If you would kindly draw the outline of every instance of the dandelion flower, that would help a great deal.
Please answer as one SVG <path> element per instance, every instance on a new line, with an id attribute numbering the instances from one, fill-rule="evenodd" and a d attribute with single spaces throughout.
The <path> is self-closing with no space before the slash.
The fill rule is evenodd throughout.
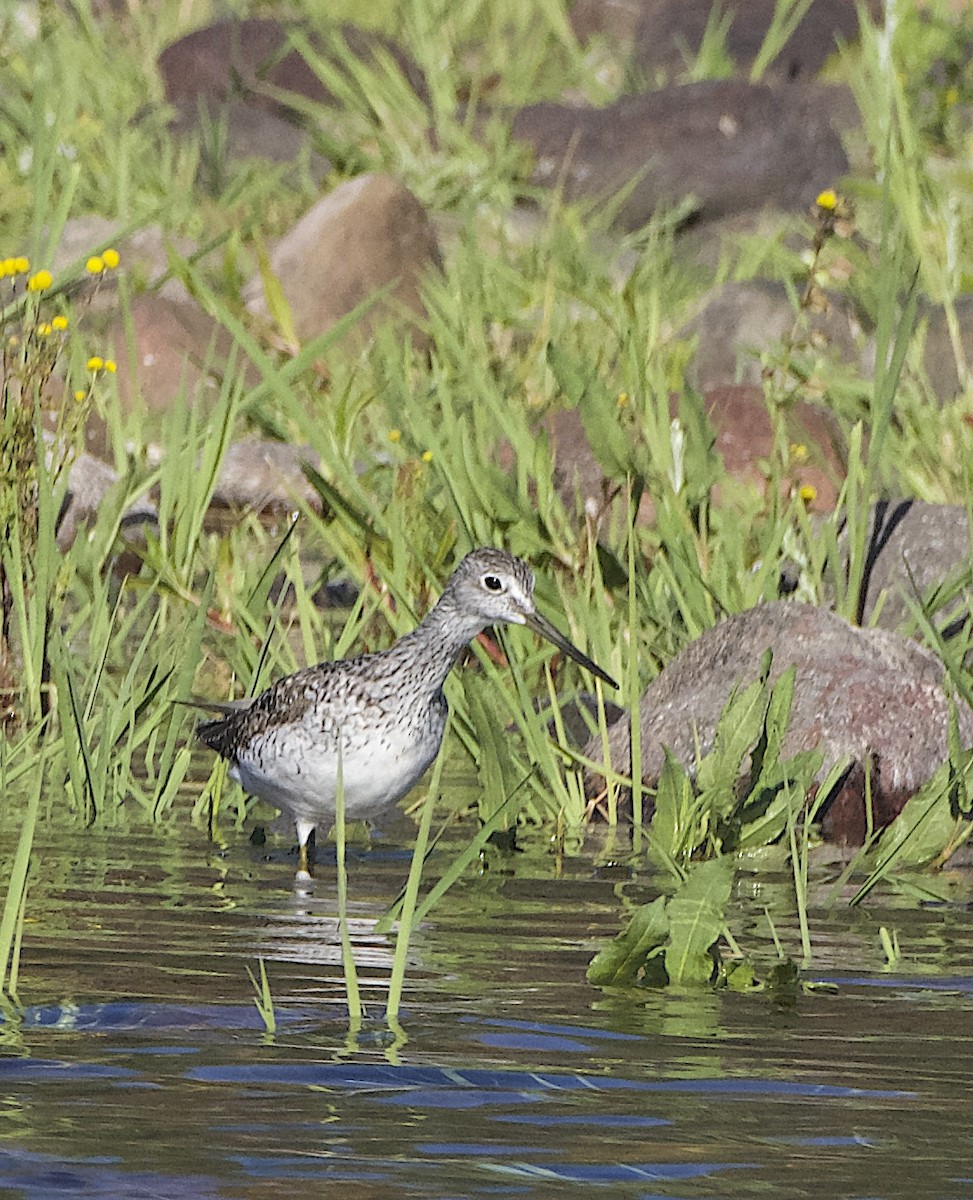
<path id="1" fill-rule="evenodd" d="M 389 441 L 393 443 L 399 443 L 401 439 L 401 431 L 398 429 L 392 429 L 388 435 Z"/>
<path id="2" fill-rule="evenodd" d="M 99 356 L 93 356 L 88 359 L 86 366 L 89 371 L 96 372 L 104 368 L 105 364 L 104 359 Z"/>
<path id="3" fill-rule="evenodd" d="M 818 207 L 825 210 L 832 211 L 838 206 L 838 197 L 836 192 L 832 189 L 827 189 L 819 193 L 815 200 Z"/>
<path id="4" fill-rule="evenodd" d="M 69 325 L 69 318 L 61 313 L 53 318 L 51 323 L 54 329 L 59 331 L 63 331 L 67 329 Z"/>
<path id="5" fill-rule="evenodd" d="M 74 400 L 77 402 L 82 402 L 86 397 L 87 393 L 84 389 L 79 389 L 74 391 Z"/>
<path id="6" fill-rule="evenodd" d="M 12 260 L 13 268 L 11 273 L 16 274 L 26 274 L 30 268 L 30 262 L 28 258 L 24 256 L 20 256 Z"/>
<path id="7" fill-rule="evenodd" d="M 117 363 L 111 359 L 106 359 L 104 362 L 104 368 L 106 372 L 113 374 L 117 371 Z"/>
<path id="8" fill-rule="evenodd" d="M 96 255 L 89 257 L 86 263 L 86 271 L 91 274 L 99 274 L 103 272 L 105 268 L 105 263 L 102 257 Z"/>
<path id="9" fill-rule="evenodd" d="M 118 267 L 120 260 L 120 256 L 117 250 L 113 248 L 107 248 L 102 252 L 101 257 L 104 267 L 110 270 L 114 270 Z"/>
<path id="10" fill-rule="evenodd" d="M 813 503 L 817 496 L 817 490 L 812 484 L 805 484 L 800 487 L 798 494 L 801 500 L 807 504 Z"/>
<path id="11" fill-rule="evenodd" d="M 431 450 L 427 450 L 422 453 L 421 458 L 424 463 L 430 463 L 433 459 L 433 454 Z"/>
<path id="12" fill-rule="evenodd" d="M 47 336 L 51 334 L 52 330 L 52 324 L 48 322 L 45 322 L 38 325 L 36 331 L 39 336 Z"/>

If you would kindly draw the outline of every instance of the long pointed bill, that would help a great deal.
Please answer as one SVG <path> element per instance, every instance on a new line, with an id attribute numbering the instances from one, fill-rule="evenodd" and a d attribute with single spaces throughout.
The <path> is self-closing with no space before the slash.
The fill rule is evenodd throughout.
<path id="1" fill-rule="evenodd" d="M 543 616 L 536 612 L 526 617 L 525 622 L 527 626 L 544 637 L 564 653 L 612 688 L 618 689 L 619 685 L 615 680 L 570 642 Z"/>

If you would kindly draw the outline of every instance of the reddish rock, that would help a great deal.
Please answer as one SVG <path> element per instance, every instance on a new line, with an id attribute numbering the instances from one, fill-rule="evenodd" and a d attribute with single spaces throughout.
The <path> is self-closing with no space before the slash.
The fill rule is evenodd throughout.
<path id="1" fill-rule="evenodd" d="M 330 329 L 337 321 L 388 284 L 395 284 L 390 294 L 365 314 L 352 333 L 355 341 L 368 336 L 378 324 L 393 321 L 409 328 L 408 314 L 425 316 L 420 290 L 424 272 L 441 264 L 438 244 L 428 216 L 416 197 L 399 181 L 389 176 L 369 174 L 344 183 L 316 204 L 276 246 L 269 263 L 288 301 L 299 337 L 305 342 Z M 250 281 L 244 292 L 249 310 L 260 317 L 269 317 L 260 276 Z M 425 344 L 421 334 L 414 333 L 414 343 Z"/>
<path id="2" fill-rule="evenodd" d="M 140 401 L 151 414 L 166 411 L 177 397 L 184 394 L 191 405 L 213 403 L 219 396 L 221 375 L 232 347 L 232 337 L 191 300 L 169 300 L 153 294 L 144 294 L 131 303 L 131 324 L 118 317 L 108 338 L 118 368 L 116 377 L 120 398 L 126 407 Z"/>
<path id="3" fill-rule="evenodd" d="M 692 200 L 697 217 L 708 219 L 769 206 L 790 210 L 807 208 L 821 190 L 847 171 L 848 161 L 829 118 L 832 90 L 820 85 L 756 85 L 741 81 L 725 80 L 670 87 L 621 99 L 603 108 L 546 103 L 524 107 L 513 120 L 513 138 L 532 146 L 535 155 L 534 184 L 562 189 L 568 200 L 606 200 L 629 188 L 617 211 L 617 224 L 632 230 L 645 224 L 660 207 Z"/>
<path id="4" fill-rule="evenodd" d="M 693 770 L 698 755 L 711 751 L 718 719 L 735 684 L 749 684 L 759 677 L 764 653 L 773 651 L 772 681 L 793 663 L 797 670 L 793 706 L 783 751 L 784 758 L 804 749 L 820 749 L 824 755 L 824 773 L 835 761 L 848 759 L 859 773 L 848 773 L 823 827 L 836 841 L 858 841 L 864 826 L 864 771 L 870 770 L 875 812 L 882 822 L 891 819 L 947 758 L 948 701 L 942 686 L 945 673 L 941 662 L 926 648 L 886 630 L 856 628 L 828 610 L 791 602 L 772 602 L 733 616 L 706 632 L 668 663 L 644 693 L 639 709 L 644 783 L 651 788 L 657 783 L 666 746 L 686 769 Z M 609 730 L 610 762 L 616 770 L 627 773 L 632 768 L 627 714 Z M 964 702 L 957 703 L 960 737 L 964 746 L 973 743 L 973 713 Z M 601 738 L 594 738 L 583 752 L 592 759 L 602 758 Z M 587 779 L 589 791 L 597 794 L 602 780 L 592 772 Z"/>
<path id="5" fill-rule="evenodd" d="M 773 452 L 774 434 L 762 391 L 757 387 L 732 386 L 712 389 L 704 394 L 703 403 L 715 435 L 715 448 L 723 460 L 727 474 L 762 489 L 767 482 L 760 462 Z M 550 440 L 555 467 L 555 486 L 569 511 L 579 503 L 591 517 L 606 510 L 621 480 L 608 477 L 592 451 L 581 418 L 575 410 L 557 410 L 544 417 L 544 430 Z M 815 490 L 809 505 L 814 511 L 829 512 L 834 508 L 844 471 L 838 430 L 827 413 L 808 404 L 799 403 L 788 408 L 785 419 L 789 441 L 807 451 L 794 463 L 785 484 L 792 491 L 808 485 Z M 643 497 L 638 520 L 647 525 L 654 520 L 654 508 L 649 497 Z M 670 399 L 670 413 L 674 418 L 679 412 L 678 396 Z"/>
<path id="6" fill-rule="evenodd" d="M 749 479 L 757 486 L 764 487 L 765 476 L 760 463 L 772 454 L 774 442 L 773 428 L 761 388 L 739 385 L 713 388 L 704 393 L 703 400 L 707 414 L 716 433 L 715 448 L 723 460 L 727 474 L 740 479 Z M 792 457 L 791 472 L 786 482 L 795 490 L 806 486 L 815 489 L 809 507 L 818 512 L 833 512 L 844 473 L 839 430 L 832 419 L 825 411 L 803 401 L 789 406 L 783 416 L 789 445 L 803 448 L 804 453 Z"/>

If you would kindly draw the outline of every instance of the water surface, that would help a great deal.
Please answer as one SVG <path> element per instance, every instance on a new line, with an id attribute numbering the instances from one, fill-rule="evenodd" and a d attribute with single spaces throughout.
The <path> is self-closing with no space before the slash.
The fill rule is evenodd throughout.
<path id="1" fill-rule="evenodd" d="M 393 944 L 372 928 L 403 885 L 409 862 L 408 825 L 396 825 L 350 858 L 354 940 L 368 1014 L 364 1028 L 349 1042 L 337 933 L 333 854 L 324 851 L 313 890 L 294 891 L 286 836 L 253 847 L 245 830 L 229 830 L 215 846 L 182 810 L 158 827 L 91 831 L 49 825 L 42 829 L 24 944 L 20 1013 L 10 1008 L 0 1032 L 0 1197 L 38 1200 L 62 1196 L 158 1200 L 338 1195 L 345 1197 L 544 1197 L 565 1192 L 625 1197 L 973 1197 L 973 1138 L 969 1122 L 973 956 L 968 879 L 955 877 L 955 902 L 926 906 L 874 895 L 869 909 L 812 913 L 816 960 L 805 977 L 835 985 L 781 1000 L 762 992 L 597 991 L 583 979 L 591 954 L 621 927 L 624 900 L 638 904 L 655 894 L 651 869 L 610 850 L 603 830 L 592 831 L 574 854 L 558 859 L 541 832 L 461 881 L 415 937 L 402 1022 L 407 1041 L 397 1046 L 382 1017 Z M 783 882 L 747 882 L 732 919 L 744 942 L 767 954 L 766 903 L 786 947 L 799 945 Z M 279 1026 L 267 1037 L 244 968 L 266 960 Z M 896 927 L 905 957 L 886 971 L 877 928 Z M 435 874 L 472 830 L 462 828 L 429 864 Z M 0 830 L 0 860 L 9 861 L 17 829 L 6 822 Z"/>

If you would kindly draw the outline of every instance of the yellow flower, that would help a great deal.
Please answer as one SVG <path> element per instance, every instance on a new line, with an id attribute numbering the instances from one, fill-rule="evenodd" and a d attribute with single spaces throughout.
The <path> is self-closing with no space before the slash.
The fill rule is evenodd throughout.
<path id="1" fill-rule="evenodd" d="M 807 445 L 800 443 L 791 443 L 789 447 L 789 453 L 792 459 L 798 462 L 803 462 L 807 461 L 809 454 Z"/>
<path id="2" fill-rule="evenodd" d="M 425 450 L 421 456 L 422 461 L 425 463 L 430 463 L 433 459 L 433 454 L 431 450 Z"/>
<path id="3" fill-rule="evenodd" d="M 943 96 L 943 101 L 946 107 L 951 107 L 957 104 L 959 100 L 959 89 L 955 86 L 951 86 L 946 89 Z"/>
<path id="4" fill-rule="evenodd" d="M 15 334 L 11 334 L 8 339 L 8 345 L 11 347 L 16 347 L 19 345 L 20 341 L 19 337 Z"/>
<path id="5" fill-rule="evenodd" d="M 66 330 L 69 325 L 69 318 L 61 313 L 53 318 L 51 323 L 54 329 L 61 331 Z"/>
<path id="6" fill-rule="evenodd" d="M 79 389 L 74 391 L 74 398 L 76 402 L 80 402 L 84 400 L 87 394 L 86 390 Z"/>
<path id="7" fill-rule="evenodd" d="M 51 334 L 52 330 L 52 324 L 45 322 L 37 325 L 37 334 L 40 336 L 46 336 Z"/>
<path id="8" fill-rule="evenodd" d="M 106 359 L 104 362 L 104 368 L 106 372 L 114 374 L 117 370 L 117 363 L 111 359 Z"/>
<path id="9" fill-rule="evenodd" d="M 399 443 L 401 439 L 401 431 L 398 429 L 392 429 L 388 435 L 390 443 Z"/>
<path id="10" fill-rule="evenodd" d="M 51 287 L 53 280 L 51 272 L 45 269 L 37 272 L 28 279 L 27 287 L 29 291 L 42 291 Z"/>
<path id="11" fill-rule="evenodd" d="M 629 396 L 627 392 L 623 391 L 618 394 L 616 402 L 617 408 L 623 408 L 627 406 L 629 401 Z"/>
<path id="12" fill-rule="evenodd" d="M 30 267 L 30 263 L 27 257 L 21 256 L 12 260 L 13 268 L 12 273 L 17 274 L 26 274 Z"/>
<path id="13" fill-rule="evenodd" d="M 113 248 L 107 248 L 102 252 L 101 257 L 105 267 L 110 270 L 114 270 L 118 267 L 120 260 L 120 256 L 117 250 Z"/>
<path id="14" fill-rule="evenodd" d="M 105 263 L 102 257 L 98 256 L 92 256 L 87 260 L 86 267 L 86 272 L 93 274 L 99 274 L 103 272 L 105 268 Z"/>
<path id="15" fill-rule="evenodd" d="M 837 193 L 832 189 L 827 189 L 818 194 L 816 201 L 818 207 L 829 211 L 833 211 L 837 207 L 838 201 Z"/>
<path id="16" fill-rule="evenodd" d="M 88 360 L 86 365 L 88 370 L 94 372 L 103 369 L 105 365 L 104 359 L 99 356 L 91 356 Z"/>
<path id="17" fill-rule="evenodd" d="M 817 490 L 813 485 L 805 484 L 800 487 L 798 494 L 800 498 L 804 503 L 808 504 L 812 503 L 817 497 Z"/>

